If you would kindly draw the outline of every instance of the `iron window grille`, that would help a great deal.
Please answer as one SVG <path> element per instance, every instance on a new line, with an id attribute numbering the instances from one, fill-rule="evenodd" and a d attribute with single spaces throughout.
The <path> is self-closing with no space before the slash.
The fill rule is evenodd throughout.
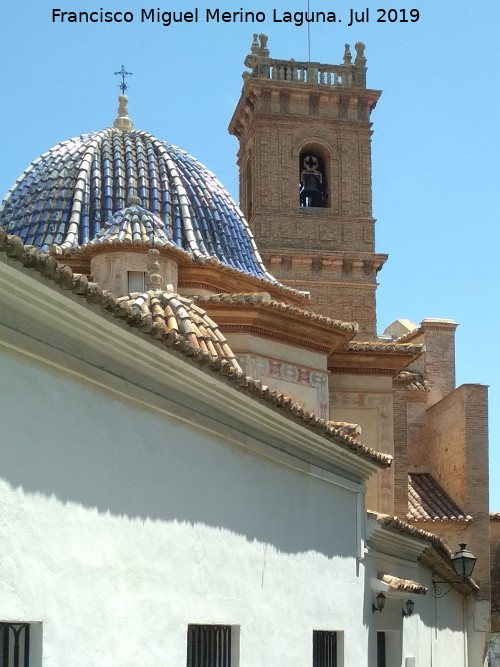
<path id="1" fill-rule="evenodd" d="M 16 623 L 0 622 L 0 663 L 1 667 L 29 667 L 30 628 L 29 623 Z"/>
<path id="2" fill-rule="evenodd" d="M 321 631 L 313 631 L 313 667 L 337 667 L 337 633 L 332 631 Z"/>
<path id="3" fill-rule="evenodd" d="M 187 641 L 187 667 L 231 667 L 231 626 L 213 625 L 190 625 L 188 626 Z"/>

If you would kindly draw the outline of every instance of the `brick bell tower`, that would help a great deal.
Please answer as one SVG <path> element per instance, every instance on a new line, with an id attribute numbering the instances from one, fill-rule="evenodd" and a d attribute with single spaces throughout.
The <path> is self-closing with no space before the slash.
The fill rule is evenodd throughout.
<path id="1" fill-rule="evenodd" d="M 341 66 L 270 58 L 266 35 L 254 36 L 250 53 L 244 63 L 252 71 L 243 73 L 244 83 L 240 99 L 229 126 L 229 132 L 239 139 L 238 163 L 240 170 L 240 205 L 251 226 L 264 261 L 273 275 L 289 286 L 310 292 L 312 308 L 317 312 L 336 319 L 358 322 L 362 339 L 376 334 L 375 294 L 377 273 L 388 257 L 375 252 L 371 189 L 371 131 L 370 114 L 380 95 L 380 91 L 366 89 L 366 63 L 364 44 L 357 42 L 354 63 L 347 44 Z"/>

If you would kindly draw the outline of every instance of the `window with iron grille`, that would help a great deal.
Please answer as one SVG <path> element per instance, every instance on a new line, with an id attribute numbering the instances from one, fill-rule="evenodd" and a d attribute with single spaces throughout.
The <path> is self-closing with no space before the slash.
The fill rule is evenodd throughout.
<path id="1" fill-rule="evenodd" d="M 28 623 L 16 623 L 0 622 L 0 663 L 1 667 L 29 667 L 30 626 Z"/>
<path id="2" fill-rule="evenodd" d="M 313 631 L 313 667 L 337 667 L 337 633 L 330 631 Z"/>
<path id="3" fill-rule="evenodd" d="M 188 626 L 187 641 L 187 667 L 231 667 L 231 626 L 213 625 L 190 625 Z"/>

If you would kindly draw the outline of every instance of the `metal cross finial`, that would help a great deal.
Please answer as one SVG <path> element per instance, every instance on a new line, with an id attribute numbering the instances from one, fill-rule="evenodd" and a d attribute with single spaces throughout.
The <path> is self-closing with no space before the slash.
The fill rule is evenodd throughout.
<path id="1" fill-rule="evenodd" d="M 118 86 L 121 90 L 123 95 L 124 94 L 128 87 L 126 82 L 125 81 L 125 77 L 134 74 L 126 71 L 123 65 L 122 65 L 120 71 L 113 73 L 116 75 L 118 75 L 122 77 L 122 81 L 121 82 Z"/>

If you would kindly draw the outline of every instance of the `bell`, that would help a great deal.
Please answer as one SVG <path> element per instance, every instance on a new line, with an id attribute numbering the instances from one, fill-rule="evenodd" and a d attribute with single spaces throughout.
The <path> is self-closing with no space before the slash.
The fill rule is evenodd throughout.
<path id="1" fill-rule="evenodd" d="M 303 173 L 302 182 L 301 199 L 305 201 L 309 199 L 309 206 L 321 206 L 323 200 L 321 183 L 319 174 L 309 173 Z"/>

